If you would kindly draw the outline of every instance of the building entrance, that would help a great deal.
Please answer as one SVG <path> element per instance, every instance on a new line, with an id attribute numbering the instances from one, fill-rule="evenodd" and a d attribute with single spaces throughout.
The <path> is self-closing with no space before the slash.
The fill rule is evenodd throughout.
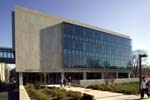
<path id="1" fill-rule="evenodd" d="M 28 83 L 26 82 L 33 83 L 44 83 L 44 74 L 42 73 L 24 73 L 23 76 L 24 79 L 23 80 L 24 84 Z M 46 83 L 49 84 L 59 84 L 60 82 L 61 77 L 61 73 L 47 73 L 46 76 Z"/>
<path id="2" fill-rule="evenodd" d="M 61 73 L 50 73 L 46 76 L 48 76 L 48 83 L 51 84 L 59 84 L 61 79 Z"/>

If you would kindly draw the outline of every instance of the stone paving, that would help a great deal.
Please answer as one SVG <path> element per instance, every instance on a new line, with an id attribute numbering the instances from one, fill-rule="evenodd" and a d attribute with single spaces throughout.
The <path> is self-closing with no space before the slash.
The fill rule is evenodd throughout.
<path id="1" fill-rule="evenodd" d="M 6 92 L 0 92 L 0 100 L 8 100 L 8 93 Z"/>
<path id="2" fill-rule="evenodd" d="M 94 96 L 95 100 L 141 100 L 140 98 L 140 95 L 127 95 L 120 93 L 116 93 L 105 91 L 96 90 L 88 89 L 80 87 L 75 87 L 71 86 L 70 88 L 66 86 L 67 87 L 61 87 L 67 90 L 78 91 L 82 93 L 86 93 Z M 53 87 L 53 86 L 56 87 L 60 87 L 60 85 L 48 85 L 46 86 Z M 144 100 L 150 100 L 150 99 L 149 97 L 148 99 L 146 94 L 144 99 L 141 99 Z"/>

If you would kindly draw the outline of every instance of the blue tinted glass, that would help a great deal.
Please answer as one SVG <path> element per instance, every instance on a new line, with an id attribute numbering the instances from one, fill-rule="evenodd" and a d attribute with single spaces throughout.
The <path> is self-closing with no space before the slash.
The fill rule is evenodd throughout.
<path id="1" fill-rule="evenodd" d="M 11 54 L 11 58 L 14 58 L 14 56 L 12 52 Z"/>
<path id="2" fill-rule="evenodd" d="M 64 23 L 64 57 L 65 66 L 76 67 L 91 67 L 102 68 L 107 67 L 118 68 L 122 67 L 126 68 L 131 60 L 131 40 L 118 36 L 103 32 L 90 29 L 84 27 L 78 26 L 71 24 L 67 23 Z M 67 49 L 67 53 L 66 54 L 65 49 Z M 71 55 L 69 56 L 65 56 L 66 55 Z M 68 64 L 67 62 L 68 60 Z"/>
<path id="3" fill-rule="evenodd" d="M 4 57 L 3 56 L 2 52 L 0 52 L 0 58 Z"/>
<path id="4" fill-rule="evenodd" d="M 67 38 L 67 34 L 64 34 L 64 38 Z"/>
<path id="5" fill-rule="evenodd" d="M 71 55 L 71 50 L 70 49 L 66 50 L 68 51 L 68 55 Z"/>
<path id="6" fill-rule="evenodd" d="M 11 54 L 12 53 L 8 52 L 8 58 L 11 58 Z"/>
<path id="7" fill-rule="evenodd" d="M 4 52 L 4 58 L 7 58 L 7 52 Z"/>
<path id="8" fill-rule="evenodd" d="M 64 49 L 64 54 L 67 55 L 67 49 Z"/>

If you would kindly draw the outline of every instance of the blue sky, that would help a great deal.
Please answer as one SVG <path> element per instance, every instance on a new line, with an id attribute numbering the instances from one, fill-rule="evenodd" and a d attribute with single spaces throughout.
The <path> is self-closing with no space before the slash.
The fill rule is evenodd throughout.
<path id="1" fill-rule="evenodd" d="M 133 51 L 134 50 L 139 49 L 143 49 L 148 51 L 150 54 L 149 42 L 150 44 L 150 0 L 0 0 L 0 47 L 11 47 L 11 36 L 12 32 L 11 25 L 11 12 L 16 7 L 14 6 L 18 5 L 37 10 L 47 13 L 57 15 L 63 17 L 68 18 L 82 22 L 96 26 L 110 30 L 125 34 L 130 36 L 132 40 Z"/>

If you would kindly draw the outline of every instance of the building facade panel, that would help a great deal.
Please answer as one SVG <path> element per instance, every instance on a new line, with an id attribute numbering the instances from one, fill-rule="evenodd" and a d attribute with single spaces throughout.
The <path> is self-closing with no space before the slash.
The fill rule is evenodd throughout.
<path id="1" fill-rule="evenodd" d="M 39 72 L 41 71 L 41 67 L 40 60 L 41 60 L 40 55 L 40 32 L 41 30 L 56 24 L 60 23 L 62 21 L 58 17 L 45 14 L 26 8 L 16 6 L 14 14 L 15 15 L 14 19 L 15 23 L 15 42 L 16 60 L 16 68 L 18 72 Z"/>
<path id="2" fill-rule="evenodd" d="M 41 30 L 40 37 L 40 52 L 41 56 L 40 54 L 41 64 L 41 69 L 42 71 L 51 72 L 61 72 L 63 68 L 63 59 L 62 55 L 63 51 L 63 47 L 62 44 L 63 46 L 62 33 L 62 23 L 59 24 L 55 25 L 54 25 Z"/>

